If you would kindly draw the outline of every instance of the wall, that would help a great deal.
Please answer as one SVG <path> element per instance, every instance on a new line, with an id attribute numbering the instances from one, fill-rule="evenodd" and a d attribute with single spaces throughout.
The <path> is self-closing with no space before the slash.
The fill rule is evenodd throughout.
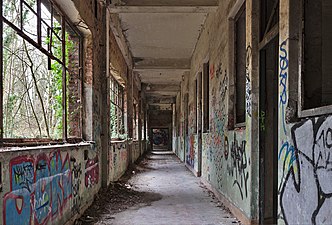
<path id="1" fill-rule="evenodd" d="M 92 202 L 94 196 L 98 191 L 100 187 L 100 169 L 99 156 L 95 150 L 94 146 L 89 144 L 82 144 L 80 145 L 72 145 L 16 149 L 9 151 L 0 152 L 0 157 L 2 169 L 2 186 L 0 207 L 2 212 L 2 219 L 1 224 L 62 224 L 68 220 Z"/>
<path id="2" fill-rule="evenodd" d="M 297 89 L 297 80 L 300 73 L 298 65 L 298 61 L 293 59 L 298 57 L 300 51 L 299 46 L 299 40 L 293 37 L 298 36 L 297 18 L 301 18 L 299 10 L 300 1 L 287 1 L 281 1 L 281 8 L 283 13 L 280 19 L 283 25 L 280 29 L 279 58 L 279 96 L 280 100 L 279 105 L 279 128 L 278 173 L 278 211 L 279 217 L 278 224 L 332 224 L 332 174 L 331 170 L 332 128 L 332 118 L 330 114 L 321 116 L 317 115 L 310 118 L 298 118 L 296 113 Z"/>
<path id="3" fill-rule="evenodd" d="M 127 142 L 125 141 L 120 141 L 116 142 L 113 142 L 109 151 L 109 180 L 108 182 L 116 181 L 117 180 L 125 173 L 129 163 L 128 155 Z"/>
<path id="4" fill-rule="evenodd" d="M 127 142 L 110 143 L 109 136 L 109 85 L 106 68 L 107 62 L 107 51 L 105 46 L 110 46 L 111 62 L 110 69 L 122 75 L 123 83 L 129 83 L 131 96 L 139 94 L 137 84 L 133 89 L 128 81 L 128 77 L 133 79 L 133 74 L 127 72 L 127 67 L 112 35 L 109 39 L 111 44 L 107 44 L 107 34 L 105 25 L 106 17 L 106 8 L 101 1 L 89 0 L 84 1 L 73 0 L 75 10 L 71 12 L 71 16 L 81 20 L 80 25 L 88 29 L 84 33 L 84 59 L 83 100 L 84 104 L 83 113 L 83 139 L 87 141 L 76 144 L 53 145 L 18 148 L 2 148 L 0 152 L 0 194 L 1 198 L 0 205 L 1 215 L 0 224 L 63 224 L 71 222 L 89 206 L 102 186 L 106 187 L 109 182 L 117 180 L 128 168 L 130 153 Z M 133 162 L 141 155 L 139 145 L 134 144 Z M 65 4 L 73 4 L 63 0 L 56 0 L 60 7 Z"/>
<path id="5" fill-rule="evenodd" d="M 258 161 L 253 161 L 252 158 L 258 157 L 257 152 L 252 150 L 251 130 L 253 129 L 251 125 L 254 121 L 251 116 L 256 114 L 251 107 L 252 101 L 251 96 L 251 73 L 247 72 L 247 96 L 246 123 L 238 127 L 234 127 L 234 86 L 233 82 L 234 72 L 231 67 L 234 61 L 230 56 L 231 47 L 232 45 L 230 37 L 230 23 L 228 19 L 236 6 L 236 0 L 225 0 L 220 2 L 216 13 L 210 13 L 208 16 L 192 57 L 191 68 L 190 74 L 186 77 L 181 87 L 181 96 L 184 96 L 188 90 L 189 95 L 188 136 L 178 136 L 184 144 L 185 148 L 185 164 L 196 174 L 201 175 L 203 180 L 207 182 L 220 194 L 239 210 L 248 220 L 255 220 L 258 215 L 253 213 L 253 209 L 258 203 L 258 199 L 252 200 L 252 168 L 258 166 Z M 196 115 L 197 106 L 195 90 L 195 81 L 197 78 L 197 74 L 203 70 L 203 64 L 209 62 L 209 84 L 210 82 L 209 93 L 210 98 L 209 107 L 209 118 L 210 130 L 206 133 L 202 133 L 202 154 L 201 171 L 199 171 L 199 152 Z M 176 104 L 181 104 L 181 113 L 183 122 L 185 113 L 184 98 Z M 252 13 L 248 7 L 248 14 Z"/>

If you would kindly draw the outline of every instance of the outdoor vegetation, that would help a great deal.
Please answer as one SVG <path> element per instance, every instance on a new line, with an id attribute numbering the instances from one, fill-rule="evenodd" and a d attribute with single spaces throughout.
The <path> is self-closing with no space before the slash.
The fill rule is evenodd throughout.
<path id="1" fill-rule="evenodd" d="M 80 36 L 58 12 L 56 8 L 48 1 L 44 0 L 37 6 L 37 0 L 3 0 L 2 11 L 4 19 L 2 23 L 3 30 L 2 57 L 3 102 L 2 106 L 3 114 L 3 138 L 44 138 L 61 139 L 67 131 L 72 136 L 79 136 L 81 112 L 81 86 L 80 63 Z M 68 127 L 65 125 L 68 119 Z"/>

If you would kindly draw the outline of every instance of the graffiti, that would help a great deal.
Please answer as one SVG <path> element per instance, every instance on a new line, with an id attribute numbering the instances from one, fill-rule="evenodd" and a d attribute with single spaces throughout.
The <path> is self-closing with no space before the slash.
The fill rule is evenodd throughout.
<path id="1" fill-rule="evenodd" d="M 260 129 L 261 131 L 265 131 L 265 124 L 266 116 L 265 111 L 261 111 L 260 114 Z"/>
<path id="2" fill-rule="evenodd" d="M 20 162 L 20 161 L 14 164 L 11 171 L 12 175 L 11 178 L 16 182 L 11 183 L 11 189 L 15 190 L 20 188 L 25 189 L 31 192 L 34 176 L 33 159 L 28 159 L 24 162 L 25 161 Z"/>
<path id="3" fill-rule="evenodd" d="M 51 187 L 51 182 L 47 182 L 45 179 L 49 178 L 51 176 L 48 158 L 46 154 L 42 154 L 37 157 L 36 163 L 35 178 L 36 178 L 35 183 L 34 210 L 35 208 L 34 216 L 35 214 L 35 221 L 39 224 L 45 224 L 49 219 L 51 215 L 51 194 L 52 196 Z"/>
<path id="4" fill-rule="evenodd" d="M 246 76 L 246 112 L 249 117 L 253 116 L 252 115 L 252 93 L 250 77 L 250 70 L 249 68 L 250 64 L 250 60 L 252 53 L 252 51 L 251 46 L 248 46 L 246 52 L 246 66 L 245 70 Z"/>
<path id="5" fill-rule="evenodd" d="M 222 63 L 219 64 L 221 65 L 219 65 L 217 70 L 216 71 L 216 77 L 218 78 L 222 76 Z"/>
<path id="6" fill-rule="evenodd" d="M 186 160 L 187 164 L 193 168 L 194 166 L 195 159 L 195 155 L 196 141 L 194 135 L 191 135 L 188 141 L 189 142 L 187 146 L 188 146 L 189 153 L 188 151 L 187 155 L 187 159 Z"/>
<path id="7" fill-rule="evenodd" d="M 284 142 L 284 154 L 288 154 L 289 161 L 294 161 L 287 174 L 280 192 L 280 201 L 282 217 L 286 224 L 332 224 L 332 219 L 331 210 L 332 204 L 332 150 L 332 117 L 321 117 L 317 119 L 310 119 L 293 126 L 291 130 L 294 148 Z"/>
<path id="8" fill-rule="evenodd" d="M 292 145 L 287 141 L 285 141 L 282 145 L 278 155 L 278 159 L 279 161 L 282 157 L 283 155 L 283 171 L 288 171 L 293 164 L 296 159 L 294 146 Z"/>
<path id="9" fill-rule="evenodd" d="M 283 41 L 280 46 L 280 54 L 279 58 L 280 58 L 279 64 L 280 70 L 279 78 L 280 80 L 279 85 L 281 88 L 280 97 L 279 95 L 280 100 L 280 104 L 282 112 L 282 119 L 283 123 L 282 123 L 284 134 L 287 134 L 285 120 L 285 106 L 287 102 L 288 97 L 287 94 L 287 87 L 288 67 L 289 63 L 288 58 L 288 53 L 284 46 L 288 45 L 286 41 Z"/>
<path id="10" fill-rule="evenodd" d="M 154 145 L 163 146 L 168 146 L 169 140 L 169 133 L 168 129 L 153 129 L 153 143 Z"/>
<path id="11" fill-rule="evenodd" d="M 88 159 L 85 166 L 85 186 L 89 188 L 93 187 L 94 185 L 98 184 L 99 178 L 99 163 L 98 156 L 97 156 L 93 159 Z"/>
<path id="12" fill-rule="evenodd" d="M 224 156 L 226 160 L 228 160 L 229 150 L 229 145 L 228 138 L 229 137 L 225 136 L 224 145 Z"/>
<path id="13" fill-rule="evenodd" d="M 61 213 L 67 202 L 71 197 L 72 193 L 71 184 L 71 177 L 68 152 L 66 153 L 64 159 L 62 159 L 62 155 L 60 151 L 56 151 L 51 153 L 49 157 L 45 154 L 38 155 L 35 160 L 32 156 L 20 156 L 13 159 L 9 162 L 10 180 L 10 192 L 6 193 L 3 199 L 3 224 L 46 224 L 49 220 L 54 218 Z"/>
<path id="14" fill-rule="evenodd" d="M 246 78 L 246 112 L 249 117 L 253 116 L 252 115 L 251 113 L 252 111 L 252 95 L 250 79 L 247 73 Z"/>
<path id="15" fill-rule="evenodd" d="M 52 189 L 52 216 L 58 215 L 57 214 L 62 212 L 63 208 L 66 204 L 68 200 L 71 196 L 72 187 L 71 182 L 71 178 L 69 158 L 68 152 L 65 157 L 63 161 L 60 151 L 56 151 L 51 153 L 50 160 L 50 170 L 53 177 L 51 181 Z"/>
<path id="16" fill-rule="evenodd" d="M 235 178 L 233 184 L 233 186 L 237 186 L 240 192 L 241 197 L 243 200 L 244 196 L 243 192 L 245 193 L 245 197 L 248 197 L 248 185 L 249 173 L 247 170 L 248 165 L 250 165 L 250 160 L 247 159 L 246 150 L 245 151 L 246 144 L 246 140 L 242 141 L 239 145 L 238 139 L 237 141 L 236 136 L 234 133 L 234 139 L 231 145 L 231 165 L 227 165 L 227 168 L 229 175 Z"/>
<path id="17" fill-rule="evenodd" d="M 225 70 L 225 74 L 224 78 L 220 81 L 220 97 L 221 99 L 219 100 L 224 101 L 226 97 L 226 93 L 228 88 L 227 81 L 228 83 L 228 79 L 226 75 L 226 71 Z"/>
<path id="18" fill-rule="evenodd" d="M 79 212 L 81 201 L 80 193 L 81 179 L 82 172 L 81 167 L 81 163 L 78 163 L 75 158 L 71 158 L 72 166 L 71 165 L 72 171 L 72 200 L 73 204 L 72 206 L 72 210 L 74 213 Z"/>

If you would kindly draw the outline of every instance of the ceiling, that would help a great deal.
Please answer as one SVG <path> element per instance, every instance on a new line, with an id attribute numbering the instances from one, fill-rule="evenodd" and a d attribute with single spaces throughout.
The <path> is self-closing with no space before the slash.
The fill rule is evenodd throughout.
<path id="1" fill-rule="evenodd" d="M 201 31 L 208 13 L 215 11 L 218 5 L 218 0 L 122 0 L 112 1 L 110 8 L 112 15 L 116 14 L 119 19 L 119 24 L 133 60 L 134 71 L 139 74 L 141 80 L 145 85 L 141 86 L 146 89 L 146 94 L 155 97 L 153 98 L 164 97 L 174 98 L 180 90 L 180 83 L 185 72 L 189 71 L 192 54 L 194 50 Z"/>

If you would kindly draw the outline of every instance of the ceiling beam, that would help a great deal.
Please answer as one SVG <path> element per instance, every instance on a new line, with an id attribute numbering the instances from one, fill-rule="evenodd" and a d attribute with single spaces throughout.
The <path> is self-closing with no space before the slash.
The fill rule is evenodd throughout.
<path id="1" fill-rule="evenodd" d="M 175 97 L 165 96 L 147 96 L 147 104 L 174 104 L 176 102 Z"/>
<path id="2" fill-rule="evenodd" d="M 188 70 L 190 69 L 191 59 L 187 59 L 187 58 L 182 59 L 170 58 L 172 59 L 164 58 L 136 58 L 138 57 L 134 58 L 134 70 L 151 69 L 177 69 Z"/>
<path id="3" fill-rule="evenodd" d="M 150 84 L 145 86 L 146 93 L 155 92 L 179 92 L 181 89 L 180 85 L 176 85 L 162 84 Z"/>
<path id="4" fill-rule="evenodd" d="M 207 13 L 214 12 L 217 10 L 218 6 L 114 6 L 110 7 L 110 12 L 113 13 Z"/>

